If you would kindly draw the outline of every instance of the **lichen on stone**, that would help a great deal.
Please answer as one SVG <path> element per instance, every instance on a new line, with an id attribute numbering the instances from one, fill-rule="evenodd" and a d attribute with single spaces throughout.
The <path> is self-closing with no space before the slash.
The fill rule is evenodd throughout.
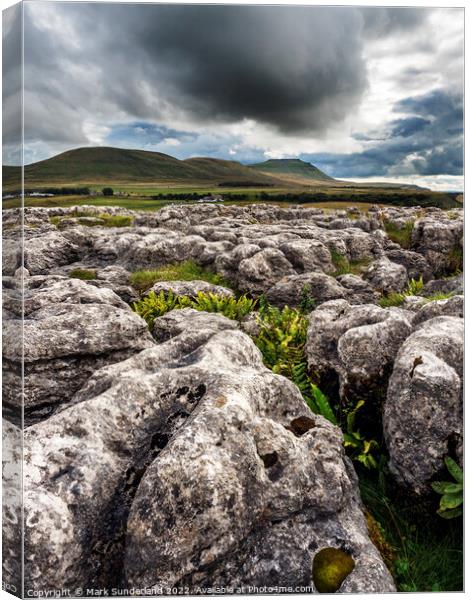
<path id="1" fill-rule="evenodd" d="M 333 593 L 338 591 L 346 577 L 352 572 L 355 566 L 355 561 L 349 554 L 340 549 L 329 547 L 321 550 L 314 556 L 312 569 L 313 581 L 318 592 L 323 593 Z"/>

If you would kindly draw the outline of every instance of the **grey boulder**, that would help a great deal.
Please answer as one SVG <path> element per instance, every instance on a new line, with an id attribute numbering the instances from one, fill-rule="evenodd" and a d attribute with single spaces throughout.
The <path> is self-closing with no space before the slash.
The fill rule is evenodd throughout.
<path id="1" fill-rule="evenodd" d="M 345 289 L 332 277 L 322 272 L 313 272 L 309 273 L 288 276 L 283 278 L 267 291 L 266 296 L 267 300 L 271 303 L 281 307 L 287 305 L 293 307 L 299 305 L 302 299 L 309 298 L 317 304 L 326 301 L 345 297 L 346 293 Z"/>
<path id="2" fill-rule="evenodd" d="M 382 258 L 373 262 L 368 268 L 365 273 L 365 278 L 371 285 L 374 289 L 383 293 L 398 292 L 402 291 L 406 285 L 407 281 L 407 270 L 403 265 L 395 263 L 386 258 Z"/>
<path id="3" fill-rule="evenodd" d="M 461 452 L 462 436 L 463 319 L 458 317 L 440 316 L 424 322 L 411 334 L 399 350 L 389 382 L 383 417 L 384 436 L 390 455 L 390 467 L 398 481 L 418 494 L 429 491 L 429 483 L 443 468 L 443 458 L 454 451 L 457 455 Z"/>
<path id="4" fill-rule="evenodd" d="M 309 325 L 307 334 L 306 355 L 310 369 L 325 386 L 338 382 L 340 397 L 344 400 L 357 401 L 363 399 L 377 400 L 382 395 L 386 387 L 386 382 L 392 370 L 395 357 L 400 346 L 412 330 L 411 321 L 412 313 L 399 309 L 383 309 L 374 305 L 351 305 L 345 300 L 337 300 L 324 303 L 309 315 Z"/>
<path id="5" fill-rule="evenodd" d="M 427 302 L 417 311 L 413 319 L 413 326 L 416 326 L 423 322 L 438 316 L 454 316 L 463 318 L 464 314 L 464 295 L 457 295 L 450 298 L 446 299 Z"/>
<path id="6" fill-rule="evenodd" d="M 342 584 L 341 591 L 394 591 L 393 581 L 374 545 L 370 542 L 358 492 L 356 476 L 343 452 L 341 431 L 320 416 L 312 416 L 295 385 L 265 368 L 258 350 L 243 332 L 229 329 L 223 320 L 201 328 L 196 312 L 188 312 L 166 342 L 143 350 L 125 361 L 96 370 L 67 409 L 27 429 L 25 437 L 26 588 L 37 592 L 53 588 L 183 586 L 195 594 L 200 586 L 275 585 L 311 585 L 312 560 L 317 551 L 330 546 L 342 548 L 352 555 L 357 566 Z"/>
<path id="7" fill-rule="evenodd" d="M 109 289 L 96 287 L 79 280 L 56 277 L 36 277 L 25 279 L 26 284 L 24 306 L 26 319 L 22 322 L 19 315 L 5 322 L 4 331 L 4 359 L 7 370 L 4 392 L 4 400 L 13 420 L 18 421 L 21 413 L 21 399 L 17 392 L 20 384 L 22 355 L 24 358 L 24 418 L 27 425 L 47 417 L 68 404 L 74 394 L 97 368 L 111 362 L 120 361 L 137 351 L 153 345 L 153 341 L 144 320 L 137 315 L 115 294 Z"/>
<path id="8" fill-rule="evenodd" d="M 208 282 L 199 280 L 193 280 L 191 281 L 161 281 L 154 284 L 147 292 L 154 291 L 157 295 L 162 292 L 166 293 L 171 292 L 177 296 L 187 296 L 192 298 L 196 297 L 198 293 L 213 294 L 220 296 L 233 297 L 234 295 L 233 291 L 223 286 L 212 284 Z"/>

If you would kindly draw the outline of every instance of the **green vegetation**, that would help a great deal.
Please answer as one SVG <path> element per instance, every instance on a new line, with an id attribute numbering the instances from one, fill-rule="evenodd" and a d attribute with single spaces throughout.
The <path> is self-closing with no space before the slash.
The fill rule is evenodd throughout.
<path id="1" fill-rule="evenodd" d="M 104 227 L 124 227 L 131 226 L 134 220 L 134 216 L 118 215 L 113 215 L 106 213 L 97 214 L 90 211 L 79 211 L 77 210 L 64 216 L 54 216 L 49 218 L 50 223 L 56 226 L 60 225 L 62 219 L 75 218 L 80 225 L 91 227 L 99 226 Z"/>
<path id="2" fill-rule="evenodd" d="M 329 202 L 353 204 L 362 203 L 369 204 L 436 206 L 449 209 L 460 208 L 459 194 L 434 192 L 409 186 L 377 185 L 362 185 L 334 180 L 309 163 L 292 159 L 270 161 L 249 167 L 236 162 L 203 157 L 180 160 L 162 153 L 101 147 L 86 147 L 68 151 L 49 159 L 25 166 L 25 188 L 29 191 L 53 190 L 55 197 L 25 198 L 25 206 L 65 206 L 62 200 L 69 200 L 68 195 L 86 194 L 77 203 L 109 204 L 110 198 L 102 195 L 102 190 L 111 186 L 115 194 L 129 194 L 129 198 L 112 196 L 112 205 L 131 207 L 125 202 L 129 199 L 136 209 L 157 209 L 162 205 L 151 201 L 167 200 L 164 195 L 175 193 L 186 196 L 178 199 L 183 201 L 193 194 L 222 193 L 226 200 L 299 203 L 320 205 Z M 21 180 L 21 167 L 3 166 L 3 192 L 18 192 Z M 4 200 L 4 208 L 16 207 L 21 203 L 19 197 Z M 239 193 L 230 195 L 235 186 Z"/>
<path id="3" fill-rule="evenodd" d="M 333 593 L 338 591 L 345 578 L 352 572 L 355 566 L 355 562 L 352 557 L 341 549 L 329 547 L 331 548 L 325 548 L 316 553 L 313 560 L 312 569 L 312 575 L 313 581 L 318 592 L 323 593 Z"/>
<path id="4" fill-rule="evenodd" d="M 412 279 L 408 282 L 407 288 L 402 292 L 391 292 L 385 295 L 379 300 L 379 304 L 382 308 L 386 308 L 396 306 L 400 306 L 404 303 L 406 296 L 420 296 L 424 287 L 424 281 L 423 283 L 422 275 L 418 280 Z M 429 302 L 437 300 L 442 300 L 450 298 L 455 295 L 454 292 L 445 293 L 443 292 L 438 292 L 429 296 L 421 296 L 424 302 Z"/>
<path id="5" fill-rule="evenodd" d="M 256 309 L 257 301 L 242 295 L 238 299 L 230 296 L 221 296 L 211 293 L 205 293 L 199 292 L 192 302 L 191 307 L 201 311 L 218 313 L 223 315 L 230 319 L 240 321 L 248 314 Z"/>
<path id="6" fill-rule="evenodd" d="M 145 319 L 151 329 L 155 319 L 174 309 L 191 308 L 201 311 L 218 313 L 235 320 L 240 320 L 255 308 L 256 301 L 241 295 L 238 299 L 231 296 L 220 296 L 210 293 L 204 293 L 200 292 L 193 298 L 186 296 L 178 296 L 171 292 L 161 292 L 157 294 L 151 290 L 144 298 L 134 303 L 133 308 L 135 312 Z"/>
<path id="7" fill-rule="evenodd" d="M 404 226 L 400 227 L 394 223 L 390 221 L 384 220 L 384 228 L 389 238 L 394 242 L 399 244 L 402 248 L 407 249 L 411 249 L 412 237 L 412 233 L 414 225 L 413 221 L 406 222 Z"/>
<path id="8" fill-rule="evenodd" d="M 146 321 L 150 329 L 152 329 L 155 319 L 162 316 L 168 312 L 175 309 L 187 308 L 191 306 L 191 299 L 185 296 L 181 297 L 176 295 L 172 292 L 165 293 L 163 291 L 158 294 L 152 291 L 148 295 L 133 304 L 133 310 Z"/>
<path id="9" fill-rule="evenodd" d="M 441 495 L 439 507 L 437 514 L 446 519 L 450 519 L 458 517 L 463 514 L 462 506 L 463 502 L 463 471 L 459 465 L 450 457 L 446 457 L 445 462 L 448 472 L 452 476 L 454 481 L 440 481 L 432 483 L 432 487 L 435 492 Z"/>
<path id="10" fill-rule="evenodd" d="M 314 383 L 308 373 L 308 368 L 304 353 L 308 323 L 307 318 L 299 311 L 286 306 L 281 310 L 268 304 L 262 298 L 260 302 L 258 323 L 260 328 L 258 335 L 253 340 L 262 353 L 264 362 L 274 373 L 283 375 L 291 380 L 297 385 L 310 409 L 317 414 L 321 414 L 331 422 L 336 423 L 335 415 L 329 404 L 328 399 Z"/>
<path id="11" fill-rule="evenodd" d="M 350 263 L 348 259 L 344 255 L 340 253 L 335 249 L 330 251 L 333 264 L 336 269 L 333 275 L 335 277 L 341 275 L 346 274 L 350 272 Z"/>
<path id="12" fill-rule="evenodd" d="M 424 283 L 422 275 L 421 275 L 417 281 L 413 278 L 409 281 L 406 289 L 404 293 L 405 293 L 406 296 L 415 296 L 419 295 L 422 291 L 424 287 Z"/>
<path id="13" fill-rule="evenodd" d="M 350 457 L 354 460 L 362 464 L 367 468 L 378 468 L 378 464 L 374 454 L 381 449 L 376 439 L 366 440 L 357 428 L 355 422 L 357 413 L 366 403 L 362 400 L 357 403 L 354 409 L 348 412 L 346 416 L 346 430 L 344 433 L 344 445 Z"/>
<path id="14" fill-rule="evenodd" d="M 84 269 L 78 268 L 69 272 L 69 277 L 84 280 L 92 280 L 96 279 L 96 271 L 92 269 Z"/>
<path id="15" fill-rule="evenodd" d="M 460 246 L 455 246 L 449 253 L 447 261 L 447 272 L 452 274 L 463 270 L 463 248 Z"/>
<path id="16" fill-rule="evenodd" d="M 357 275 L 361 273 L 370 263 L 372 259 L 368 257 L 351 261 L 345 256 L 340 253 L 335 249 L 330 251 L 331 255 L 332 261 L 336 269 L 332 275 L 335 277 L 346 274 L 353 274 Z"/>
<path id="17" fill-rule="evenodd" d="M 446 292 L 448 293 L 442 292 L 436 292 L 436 293 L 430 296 L 426 297 L 426 301 L 430 301 L 445 300 L 450 298 L 454 296 L 456 294 L 453 292 Z"/>
<path id="18" fill-rule="evenodd" d="M 183 262 L 167 265 L 157 269 L 151 270 L 142 270 L 134 272 L 130 278 L 130 284 L 141 293 L 145 291 L 160 281 L 188 281 L 201 280 L 215 285 L 219 285 L 229 287 L 229 284 L 220 275 L 209 270 L 205 269 L 198 265 L 192 260 L 188 260 Z"/>
<path id="19" fill-rule="evenodd" d="M 102 195 L 105 196 L 113 196 L 114 194 L 114 192 L 112 188 L 110 187 L 106 187 L 102 189 Z"/>
<path id="20" fill-rule="evenodd" d="M 376 426 L 369 424 L 370 416 L 364 401 L 360 401 L 352 408 L 340 406 L 338 398 L 331 402 L 315 383 L 314 376 L 309 372 L 304 353 L 308 322 L 302 311 L 286 307 L 280 309 L 269 305 L 263 297 L 254 300 L 246 297 L 226 299 L 203 294 L 194 299 L 176 297 L 173 293 L 150 294 L 134 305 L 134 309 L 151 325 L 156 317 L 175 308 L 191 307 L 223 314 L 240 320 L 245 315 L 256 309 L 259 329 L 252 339 L 262 353 L 264 363 L 274 372 L 286 376 L 297 385 L 312 412 L 320 414 L 343 428 L 345 450 L 356 463 L 362 498 L 366 507 L 366 517 L 371 537 L 391 570 L 399 591 L 462 591 L 463 555 L 462 518 L 443 519 L 436 513 L 432 498 L 417 498 L 409 495 L 396 486 L 386 464 L 386 449 Z M 446 499 L 438 512 L 444 516 L 452 516 L 447 511 L 460 507 L 460 473 L 451 466 L 451 472 L 456 482 L 436 482 L 435 490 Z M 321 566 L 318 557 L 315 583 L 318 590 L 331 590 L 342 583 L 340 568 L 331 560 L 326 561 L 333 569 L 320 577 Z M 413 294 L 422 290 L 422 280 L 410 280 L 406 291 Z M 364 411 L 360 428 L 355 423 Z M 309 424 L 300 424 L 308 429 Z"/>
<path id="21" fill-rule="evenodd" d="M 404 302 L 407 296 L 415 296 L 420 295 L 424 287 L 424 282 L 422 276 L 417 280 L 413 279 L 409 280 L 406 289 L 402 292 L 391 292 L 383 296 L 379 301 L 379 305 L 383 308 L 385 308 L 397 306 L 401 306 Z"/>
<path id="22" fill-rule="evenodd" d="M 131 216 L 119 215 L 111 215 L 104 213 L 97 215 L 98 219 L 105 221 L 98 226 L 111 227 L 127 227 L 132 225 L 135 218 Z M 94 224 L 79 220 L 79 223 L 90 226 L 95 226 Z"/>
<path id="23" fill-rule="evenodd" d="M 302 287 L 301 297 L 299 305 L 299 309 L 301 313 L 306 314 L 310 313 L 315 309 L 316 305 L 316 301 L 312 294 L 311 285 L 307 284 Z"/>
<path id="24" fill-rule="evenodd" d="M 362 499 L 368 511 L 378 524 L 387 545 L 392 552 L 386 550 L 383 555 L 394 576 L 398 591 L 406 592 L 447 591 L 463 591 L 463 527 L 462 518 L 443 520 L 437 515 L 430 499 L 408 496 L 397 487 L 386 465 L 386 460 L 382 459 L 378 470 L 372 470 L 357 468 Z"/>

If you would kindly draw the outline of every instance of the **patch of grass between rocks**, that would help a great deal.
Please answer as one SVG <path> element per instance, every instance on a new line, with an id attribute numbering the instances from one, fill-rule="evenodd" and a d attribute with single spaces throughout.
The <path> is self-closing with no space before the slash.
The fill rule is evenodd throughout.
<path id="1" fill-rule="evenodd" d="M 78 268 L 69 272 L 69 277 L 72 278 L 83 280 L 92 280 L 96 279 L 97 275 L 95 270 L 91 269 L 84 269 Z"/>
<path id="2" fill-rule="evenodd" d="M 75 211 L 65 215 L 53 216 L 49 218 L 50 223 L 58 227 L 63 219 L 73 218 L 77 219 L 78 224 L 89 227 L 95 227 L 99 226 L 104 227 L 127 227 L 132 225 L 135 217 L 127 215 L 113 215 L 106 213 L 97 214 L 89 211 Z"/>
<path id="3" fill-rule="evenodd" d="M 399 227 L 398 225 L 393 222 L 385 220 L 384 223 L 384 228 L 390 240 L 398 244 L 405 249 L 410 249 L 412 244 L 412 233 L 414 226 L 414 222 L 410 221 L 406 222 L 403 227 Z"/>
<path id="4" fill-rule="evenodd" d="M 231 286 L 221 275 L 197 265 L 194 260 L 188 260 L 183 262 L 166 265 L 152 270 L 139 270 L 132 273 L 129 281 L 130 285 L 140 292 L 144 292 L 157 282 L 164 281 L 188 281 L 201 280 L 212 284 L 227 287 Z"/>
<path id="5" fill-rule="evenodd" d="M 332 261 L 336 269 L 332 275 L 335 277 L 346 274 L 351 274 L 358 275 L 372 262 L 372 258 L 368 257 L 365 257 L 361 259 L 354 260 L 350 260 L 345 256 L 333 249 L 330 253 L 331 255 Z"/>

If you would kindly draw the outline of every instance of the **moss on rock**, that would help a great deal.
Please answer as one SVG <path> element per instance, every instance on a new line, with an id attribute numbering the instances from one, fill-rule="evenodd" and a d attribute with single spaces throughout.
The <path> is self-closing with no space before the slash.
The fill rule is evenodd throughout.
<path id="1" fill-rule="evenodd" d="M 329 547 L 321 550 L 316 554 L 313 560 L 312 572 L 314 585 L 319 593 L 333 593 L 338 591 L 345 578 L 352 572 L 355 566 L 355 562 L 349 554 L 340 549 Z"/>

